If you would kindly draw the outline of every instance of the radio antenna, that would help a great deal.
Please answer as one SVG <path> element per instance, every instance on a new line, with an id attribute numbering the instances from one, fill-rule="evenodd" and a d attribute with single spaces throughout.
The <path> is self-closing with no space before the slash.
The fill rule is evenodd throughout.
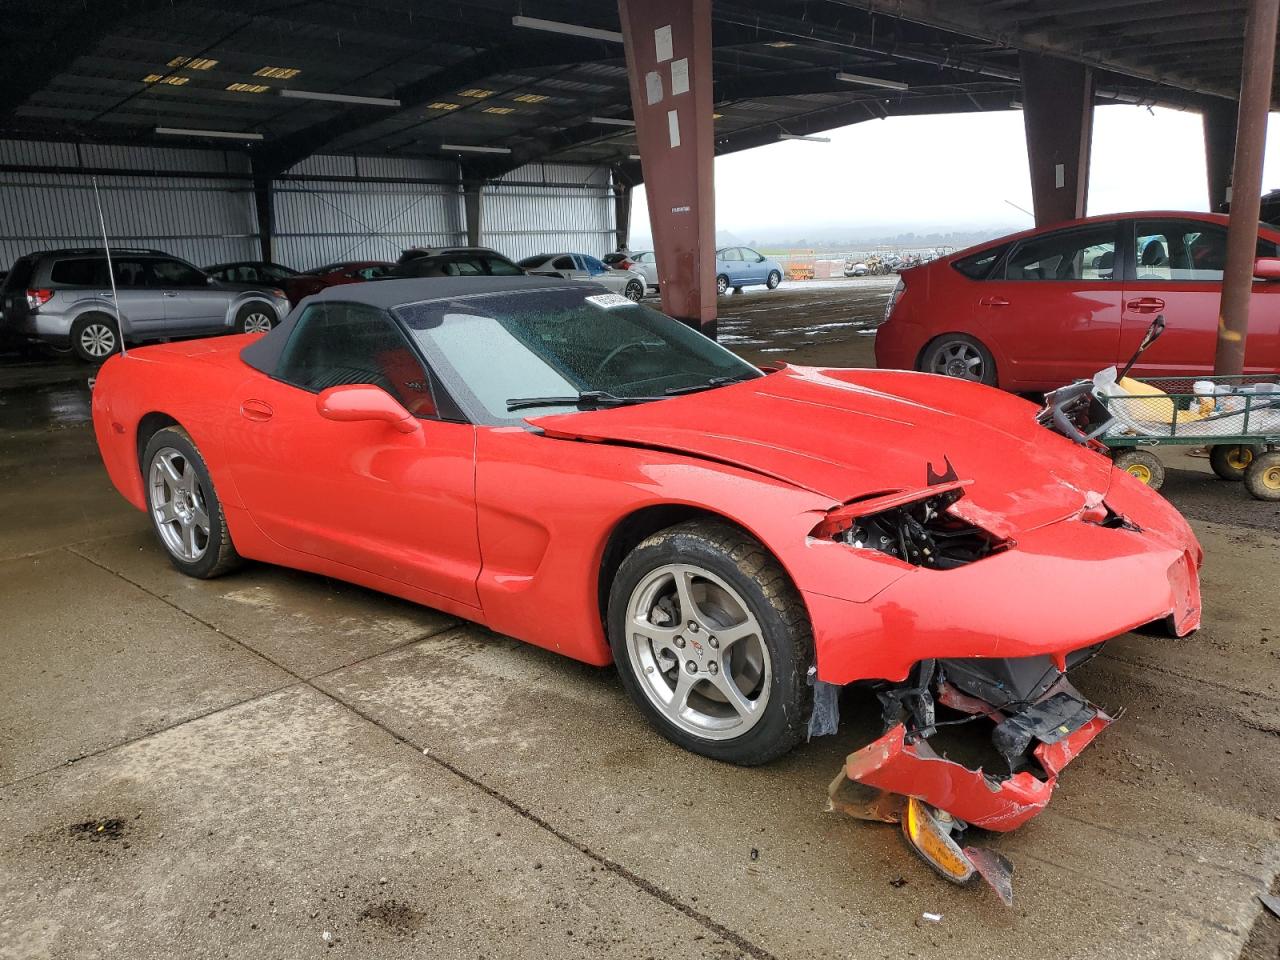
<path id="1" fill-rule="evenodd" d="M 122 317 L 117 290 L 116 282 L 103 210 L 98 187 L 97 176 L 91 178 L 108 271 L 113 304 L 115 309 L 120 353 L 122 357 L 127 355 L 124 338 Z"/>

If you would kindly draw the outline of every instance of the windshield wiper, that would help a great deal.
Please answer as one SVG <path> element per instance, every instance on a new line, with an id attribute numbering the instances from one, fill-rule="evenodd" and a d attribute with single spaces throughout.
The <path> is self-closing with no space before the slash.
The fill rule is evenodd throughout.
<path id="1" fill-rule="evenodd" d="M 687 386 L 670 388 L 663 392 L 667 396 L 692 393 L 715 388 L 750 379 L 758 379 L 748 373 L 736 376 L 713 377 L 703 382 Z"/>
<path id="2" fill-rule="evenodd" d="M 507 411 L 544 406 L 569 406 L 588 405 L 598 407 L 610 407 L 649 402 L 661 399 L 661 397 L 620 397 L 604 391 L 584 391 L 575 396 L 567 396 L 512 398 L 507 400 Z"/>

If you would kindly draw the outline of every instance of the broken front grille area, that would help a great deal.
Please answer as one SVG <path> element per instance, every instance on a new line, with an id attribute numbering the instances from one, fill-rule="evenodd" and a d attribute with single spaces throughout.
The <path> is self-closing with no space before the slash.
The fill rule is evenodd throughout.
<path id="1" fill-rule="evenodd" d="M 950 513 L 949 509 L 964 493 L 958 487 L 904 502 L 893 496 L 872 497 L 855 502 L 832 512 L 816 532 L 825 533 L 838 542 L 854 548 L 875 550 L 914 566 L 945 570 L 967 565 L 1006 548 L 1008 544 L 986 531 Z M 894 503 L 876 511 L 876 504 L 887 501 Z"/>

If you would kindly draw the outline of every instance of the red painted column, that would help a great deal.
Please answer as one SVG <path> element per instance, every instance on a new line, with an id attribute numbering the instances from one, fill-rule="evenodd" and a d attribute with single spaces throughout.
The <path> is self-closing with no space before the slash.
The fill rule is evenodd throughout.
<path id="1" fill-rule="evenodd" d="M 1023 97 L 1022 101 L 1036 225 L 1044 226 L 1085 216 L 1092 131 L 1094 87 L 1092 73 L 1088 67 L 1069 61 L 1023 52 L 1020 57 Z"/>
<path id="2" fill-rule="evenodd" d="M 717 304 L 714 282 L 714 145 L 712 83 L 711 0 L 619 0 L 633 110 L 657 260 L 663 311 L 715 337 Z"/>
<path id="3" fill-rule="evenodd" d="M 1247 15 L 1232 183 L 1231 207 L 1220 306 L 1220 316 L 1214 371 L 1217 375 L 1237 375 L 1243 372 L 1254 274 L 1266 131 L 1271 100 L 1280 0 L 1250 0 Z"/>

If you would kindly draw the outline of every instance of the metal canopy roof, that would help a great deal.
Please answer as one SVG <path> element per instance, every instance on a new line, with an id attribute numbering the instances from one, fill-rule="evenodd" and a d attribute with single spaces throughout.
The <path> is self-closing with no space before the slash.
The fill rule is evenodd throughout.
<path id="1" fill-rule="evenodd" d="M 415 156 L 456 155 L 486 176 L 531 161 L 603 163 L 636 169 L 634 136 L 628 128 L 591 119 L 630 117 L 629 93 L 621 43 L 519 28 L 512 17 L 529 17 L 618 31 L 617 9 L 610 0 L 591 5 L 553 0 L 164 0 L 15 0 L 0 19 L 0 137 L 229 147 L 234 140 L 159 135 L 157 127 L 255 134 L 249 146 L 259 172 L 275 174 L 316 153 Z M 777 3 L 767 0 L 717 0 L 713 6 L 717 151 L 725 153 L 886 115 L 1010 109 L 1019 95 L 1018 48 L 1046 52 L 1095 65 L 1100 99 L 1194 106 L 1205 95 L 1235 97 L 1242 53 L 1243 0 L 822 0 Z M 400 107 L 290 98 L 285 91 L 399 99 Z M 901 89 L 837 80 L 841 72 L 908 85 Z M 450 145 L 505 148 L 511 153 L 457 153 Z"/>

